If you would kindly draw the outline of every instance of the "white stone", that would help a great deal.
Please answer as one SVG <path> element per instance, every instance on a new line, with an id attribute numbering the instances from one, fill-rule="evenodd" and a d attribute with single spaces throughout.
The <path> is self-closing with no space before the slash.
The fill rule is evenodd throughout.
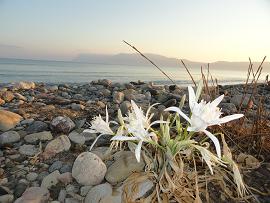
<path id="1" fill-rule="evenodd" d="M 102 184 L 101 184 L 94 187 L 89 191 L 85 199 L 85 203 L 99 203 L 101 199 L 102 199 L 107 196 L 111 196 L 112 192 L 112 186 L 110 184 L 106 183 Z"/>
<path id="2" fill-rule="evenodd" d="M 76 159 L 73 165 L 72 171 L 72 175 L 76 180 L 79 183 L 83 185 L 96 185 L 102 182 L 106 173 L 107 169 L 105 164 L 103 162 L 98 156 L 93 153 L 89 152 L 82 152 Z"/>

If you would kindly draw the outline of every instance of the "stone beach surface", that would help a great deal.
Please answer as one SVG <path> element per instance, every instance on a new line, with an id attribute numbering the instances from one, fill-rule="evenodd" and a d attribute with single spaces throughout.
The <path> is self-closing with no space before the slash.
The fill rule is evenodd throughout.
<path id="1" fill-rule="evenodd" d="M 110 136 L 105 135 L 100 138 L 91 152 L 88 150 L 98 134 L 84 132 L 82 130 L 87 129 L 92 118 L 100 114 L 104 117 L 106 105 L 111 119 L 116 120 L 117 112 L 120 107 L 123 114 L 127 113 L 131 107 L 130 100 L 134 100 L 142 109 L 147 109 L 151 103 L 160 103 L 151 110 L 155 115 L 153 119 L 159 119 L 161 113 L 165 118 L 167 113 L 163 111 L 166 107 L 177 106 L 183 95 L 187 94 L 187 88 L 173 85 L 158 86 L 151 83 L 135 82 L 120 84 L 105 79 L 83 84 L 52 84 L 28 82 L 20 82 L 0 85 L 0 203 L 7 203 L 13 202 L 20 203 L 41 203 L 46 202 L 59 203 L 75 203 L 84 202 L 89 203 L 106 202 L 121 203 L 121 184 L 134 172 L 142 172 L 146 164 L 142 161 L 137 163 L 134 154 L 128 151 L 109 152 Z M 219 86 L 219 94 L 226 94 L 220 105 L 224 114 L 232 114 L 238 111 L 244 91 L 244 85 Z M 270 85 L 259 84 L 257 88 L 258 95 L 265 96 L 265 110 L 270 114 Z M 252 98 L 250 103 L 246 97 L 242 103 L 243 108 L 250 108 L 248 116 L 252 117 L 256 116 L 259 103 L 259 96 Z M 149 180 L 139 186 L 138 194 L 134 196 L 134 202 L 154 188 L 153 183 Z M 270 184 L 270 165 L 267 165 L 269 171 L 264 175 L 265 183 Z M 187 100 L 182 110 L 188 114 L 189 110 Z M 209 96 L 201 95 L 204 100 L 210 100 Z"/>

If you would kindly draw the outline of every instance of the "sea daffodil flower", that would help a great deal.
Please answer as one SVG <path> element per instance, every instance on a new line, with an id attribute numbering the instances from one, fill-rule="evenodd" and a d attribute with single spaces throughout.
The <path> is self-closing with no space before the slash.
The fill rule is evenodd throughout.
<path id="1" fill-rule="evenodd" d="M 138 143 L 135 149 L 135 156 L 138 162 L 140 162 L 141 147 L 142 147 L 143 142 L 149 142 L 153 141 L 151 137 L 156 137 L 155 133 L 151 132 L 148 132 L 152 125 L 159 123 L 166 123 L 166 121 L 155 121 L 151 123 L 150 122 L 151 119 L 153 115 L 151 114 L 150 116 L 150 111 L 153 105 L 148 108 L 146 115 L 145 116 L 142 110 L 142 109 L 137 106 L 135 102 L 131 100 L 132 109 L 131 110 L 128 114 L 128 116 L 123 118 L 123 120 L 127 122 L 125 125 L 127 132 L 130 136 L 127 136 L 118 134 L 114 136 L 113 136 L 111 140 L 126 141 L 138 141 Z M 118 117 L 122 118 L 122 117 L 119 113 L 118 111 Z"/>
<path id="2" fill-rule="evenodd" d="M 100 134 L 94 141 L 90 147 L 90 151 L 89 149 L 90 152 L 97 141 L 101 136 L 106 134 L 109 135 L 114 135 L 114 134 L 109 125 L 113 122 L 109 122 L 109 117 L 107 107 L 106 105 L 106 120 L 104 121 L 101 116 L 101 115 L 94 117 L 94 118 L 91 122 L 91 124 L 90 129 L 89 129 L 84 130 L 84 132 L 95 133 L 100 133 Z"/>
<path id="3" fill-rule="evenodd" d="M 206 103 L 203 99 L 199 104 L 197 101 L 198 97 L 196 97 L 195 93 L 192 87 L 190 86 L 188 87 L 189 97 L 189 105 L 191 112 L 191 118 L 190 118 L 183 113 L 179 108 L 175 107 L 170 107 L 164 110 L 167 111 L 172 111 L 176 112 L 186 120 L 190 123 L 190 125 L 187 130 L 189 131 L 198 132 L 204 132 L 214 143 L 218 157 L 221 158 L 221 153 L 220 144 L 218 140 L 213 134 L 206 130 L 208 126 L 219 125 L 228 122 L 232 120 L 238 119 L 244 116 L 243 114 L 236 114 L 227 116 L 220 118 L 221 114 L 222 114 L 221 109 L 217 107 L 224 97 L 224 95 L 222 95 L 217 98 L 214 101 Z"/>

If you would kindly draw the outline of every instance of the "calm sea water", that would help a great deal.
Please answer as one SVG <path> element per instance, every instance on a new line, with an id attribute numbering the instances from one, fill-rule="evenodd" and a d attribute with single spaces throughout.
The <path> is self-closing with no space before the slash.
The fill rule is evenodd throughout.
<path id="1" fill-rule="evenodd" d="M 115 82 L 144 81 L 153 81 L 159 84 L 171 84 L 155 67 L 149 65 L 146 67 L 138 66 L 116 65 L 96 64 L 72 62 L 49 61 L 33 60 L 9 59 L 0 59 L 0 83 L 4 83 L 20 81 L 29 81 L 53 83 L 68 83 L 73 82 L 75 83 L 88 82 L 99 79 L 109 79 Z M 211 73 L 215 79 L 216 77 L 220 84 L 227 84 L 244 83 L 246 76 L 246 71 L 219 69 L 212 68 Z M 180 85 L 185 85 L 191 83 L 189 76 L 183 67 L 162 67 L 167 74 Z M 200 69 L 196 67 L 189 67 L 195 80 L 200 79 Z M 261 78 L 266 78 L 263 73 Z"/>

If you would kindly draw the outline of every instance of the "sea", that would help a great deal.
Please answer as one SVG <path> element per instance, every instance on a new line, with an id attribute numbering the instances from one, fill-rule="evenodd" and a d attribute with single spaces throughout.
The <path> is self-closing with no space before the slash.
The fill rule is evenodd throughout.
<path id="1" fill-rule="evenodd" d="M 119 65 L 85 63 L 69 61 L 54 61 L 40 60 L 18 59 L 6 59 L 0 58 L 0 83 L 10 83 L 20 81 L 29 81 L 51 83 L 57 84 L 60 83 L 86 83 L 100 79 L 108 79 L 114 82 L 121 82 L 119 83 L 134 81 L 153 82 L 156 84 L 172 84 L 172 82 L 167 78 L 155 67 L 151 65 L 147 66 Z M 211 75 L 213 80 L 217 79 L 218 83 L 222 85 L 229 84 L 239 84 L 245 82 L 247 75 L 247 70 L 236 70 L 224 68 L 219 68 L 211 67 L 210 74 L 207 74 L 207 69 L 205 66 L 204 71 L 205 75 L 212 84 Z M 173 81 L 179 85 L 184 86 L 192 83 L 191 79 L 184 67 L 181 66 L 177 67 L 160 67 Z M 201 67 L 188 67 L 195 81 L 201 80 Z M 267 73 L 262 73 L 261 78 L 260 76 L 262 82 L 265 78 Z"/>

